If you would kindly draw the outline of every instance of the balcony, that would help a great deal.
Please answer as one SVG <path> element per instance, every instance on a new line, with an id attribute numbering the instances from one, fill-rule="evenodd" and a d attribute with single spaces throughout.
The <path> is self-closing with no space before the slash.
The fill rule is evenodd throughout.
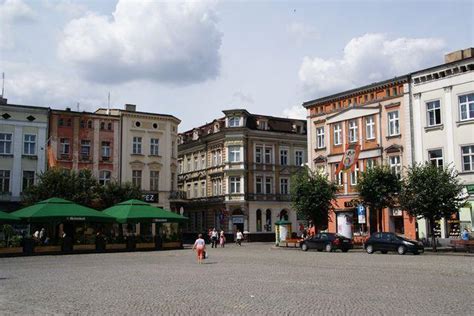
<path id="1" fill-rule="evenodd" d="M 184 191 L 171 191 L 169 196 L 169 200 L 186 200 L 186 192 Z"/>
<path id="2" fill-rule="evenodd" d="M 292 199 L 291 198 L 289 194 L 260 194 L 248 193 L 246 196 L 246 200 L 253 201 L 284 201 L 288 202 Z"/>

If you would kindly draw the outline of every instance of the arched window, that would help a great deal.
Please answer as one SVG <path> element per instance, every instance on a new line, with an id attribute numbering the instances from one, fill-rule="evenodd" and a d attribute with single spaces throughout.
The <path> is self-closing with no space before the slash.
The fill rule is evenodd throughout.
<path id="1" fill-rule="evenodd" d="M 271 232 L 272 228 L 272 213 L 270 209 L 267 209 L 266 212 L 266 218 L 265 231 L 270 232 Z"/>
<path id="2" fill-rule="evenodd" d="M 256 214 L 256 230 L 257 232 L 261 232 L 262 230 L 262 211 L 259 209 L 257 209 Z"/>
<path id="3" fill-rule="evenodd" d="M 87 123 L 87 127 L 91 129 L 92 129 L 92 122 L 90 119 Z"/>
<path id="4" fill-rule="evenodd" d="M 288 214 L 287 210 L 283 209 L 280 213 L 279 216 L 280 220 L 284 220 L 288 221 Z"/>

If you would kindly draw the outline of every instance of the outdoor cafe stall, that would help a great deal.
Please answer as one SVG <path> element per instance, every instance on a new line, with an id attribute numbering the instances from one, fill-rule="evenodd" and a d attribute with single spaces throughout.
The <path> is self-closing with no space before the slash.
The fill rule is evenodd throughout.
<path id="1" fill-rule="evenodd" d="M 142 201 L 134 199 L 119 203 L 103 211 L 115 219 L 120 225 L 126 225 L 125 232 L 122 226 L 116 234 L 120 234 L 124 235 L 124 247 L 129 250 L 142 249 L 182 248 L 182 242 L 179 231 L 179 224 L 187 220 L 184 216 L 154 206 Z M 135 234 L 133 228 L 135 224 L 141 224 L 142 228 L 147 228 L 140 230 L 140 234 Z M 156 224 L 155 231 L 151 231 L 152 223 Z M 116 247 L 120 247 L 118 244 Z"/>

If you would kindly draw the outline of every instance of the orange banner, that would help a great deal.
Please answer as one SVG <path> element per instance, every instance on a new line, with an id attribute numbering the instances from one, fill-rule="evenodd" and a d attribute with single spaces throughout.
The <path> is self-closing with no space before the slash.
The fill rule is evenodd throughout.
<path id="1" fill-rule="evenodd" d="M 358 160 L 358 158 L 360 151 L 360 145 L 358 144 L 348 144 L 345 151 L 341 161 L 338 166 L 337 171 L 336 169 L 336 174 L 339 174 L 339 172 L 343 171 L 345 172 L 349 170 L 353 170 Z"/>
<path id="2" fill-rule="evenodd" d="M 48 161 L 48 165 L 51 169 L 52 168 L 56 166 L 56 159 L 53 151 L 51 147 L 51 145 L 48 145 L 47 151 Z"/>

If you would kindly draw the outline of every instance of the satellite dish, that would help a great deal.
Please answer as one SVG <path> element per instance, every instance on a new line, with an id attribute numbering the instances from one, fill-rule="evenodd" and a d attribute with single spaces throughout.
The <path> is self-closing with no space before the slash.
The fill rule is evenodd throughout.
<path id="1" fill-rule="evenodd" d="M 181 216 L 182 215 L 184 214 L 184 208 L 182 207 L 181 206 L 179 211 Z"/>

